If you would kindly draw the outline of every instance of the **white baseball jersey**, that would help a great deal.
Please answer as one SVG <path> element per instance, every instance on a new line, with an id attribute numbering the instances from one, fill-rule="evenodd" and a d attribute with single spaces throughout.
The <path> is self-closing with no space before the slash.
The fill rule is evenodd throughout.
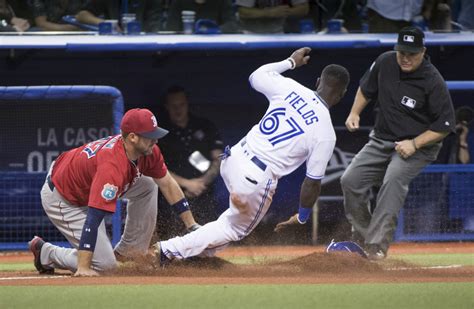
<path id="1" fill-rule="evenodd" d="M 279 177 L 289 174 L 306 161 L 307 165 L 307 176 L 314 179 L 322 178 L 329 160 L 332 155 L 336 140 L 327 105 L 316 93 L 294 81 L 279 74 L 291 68 L 291 63 L 287 60 L 281 62 L 264 65 L 255 71 L 250 77 L 250 82 L 255 89 L 265 94 L 270 103 L 269 108 L 259 123 L 250 130 L 244 139 L 232 147 L 221 163 L 220 173 L 230 194 L 229 207 L 217 220 L 206 224 L 197 230 L 182 237 L 176 237 L 160 243 L 161 252 L 169 259 L 183 259 L 194 256 L 212 256 L 231 242 L 241 240 L 254 230 L 266 214 L 271 204 L 277 185 Z"/>
<path id="2" fill-rule="evenodd" d="M 269 107 L 261 121 L 248 132 L 246 139 L 249 149 L 258 156 L 258 158 L 268 165 L 275 174 L 279 177 L 290 174 L 306 160 L 306 176 L 315 179 L 323 179 L 328 162 L 332 155 L 336 141 L 336 137 L 327 104 L 319 97 L 317 93 L 305 87 L 292 79 L 284 77 L 279 74 L 291 68 L 291 63 L 288 59 L 280 62 L 265 65 L 256 70 L 249 78 L 252 87 L 266 96 L 269 101 Z"/>

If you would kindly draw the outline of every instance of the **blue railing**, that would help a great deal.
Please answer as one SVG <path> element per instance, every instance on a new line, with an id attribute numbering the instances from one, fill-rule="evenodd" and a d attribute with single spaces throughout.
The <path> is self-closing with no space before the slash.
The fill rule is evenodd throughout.
<path id="1" fill-rule="evenodd" d="M 56 228 L 49 220 L 45 213 L 41 204 L 40 192 L 45 180 L 46 173 L 10 172 L 1 172 L 0 177 L 0 250 L 23 250 L 27 249 L 27 243 L 34 235 L 38 235 L 55 244 L 62 246 L 68 247 L 69 244 Z M 120 240 L 122 223 L 121 214 L 121 203 L 118 202 L 115 214 L 106 220 L 111 236 L 111 240 L 114 245 Z"/>

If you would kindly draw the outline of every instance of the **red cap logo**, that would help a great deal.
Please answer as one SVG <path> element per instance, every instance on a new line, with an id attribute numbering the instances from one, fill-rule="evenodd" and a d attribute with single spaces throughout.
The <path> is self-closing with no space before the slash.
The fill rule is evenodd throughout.
<path id="1" fill-rule="evenodd" d="M 122 119 L 120 130 L 124 133 L 134 133 L 147 138 L 154 139 L 158 139 L 163 137 L 170 132 L 169 131 L 159 127 L 158 126 L 156 118 L 150 110 L 146 109 L 135 108 L 130 110 L 126 112 Z"/>

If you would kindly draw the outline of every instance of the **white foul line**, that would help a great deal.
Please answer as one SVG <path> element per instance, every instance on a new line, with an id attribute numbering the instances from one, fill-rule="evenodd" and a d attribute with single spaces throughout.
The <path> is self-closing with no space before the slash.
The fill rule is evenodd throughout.
<path id="1" fill-rule="evenodd" d="M 434 266 L 416 267 L 400 267 L 388 268 L 385 270 L 396 270 L 394 271 L 401 270 L 419 270 L 438 269 L 444 269 L 459 268 L 464 266 L 462 265 L 441 265 L 439 266 Z"/>

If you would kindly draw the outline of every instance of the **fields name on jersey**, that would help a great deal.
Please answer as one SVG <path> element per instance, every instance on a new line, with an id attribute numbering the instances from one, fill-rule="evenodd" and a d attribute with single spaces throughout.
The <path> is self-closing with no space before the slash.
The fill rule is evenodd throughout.
<path id="1" fill-rule="evenodd" d="M 47 129 L 39 128 L 37 130 L 37 147 L 48 147 L 61 145 L 58 143 L 61 142 L 63 146 L 70 147 L 80 146 L 88 142 L 99 139 L 113 134 L 112 128 L 72 128 L 48 128 Z"/>
<path id="2" fill-rule="evenodd" d="M 319 121 L 318 116 L 317 118 L 316 113 L 311 107 L 300 95 L 293 91 L 289 93 L 285 99 L 285 102 L 292 106 L 303 119 L 305 121 L 306 125 L 310 125 L 311 124 Z"/>

